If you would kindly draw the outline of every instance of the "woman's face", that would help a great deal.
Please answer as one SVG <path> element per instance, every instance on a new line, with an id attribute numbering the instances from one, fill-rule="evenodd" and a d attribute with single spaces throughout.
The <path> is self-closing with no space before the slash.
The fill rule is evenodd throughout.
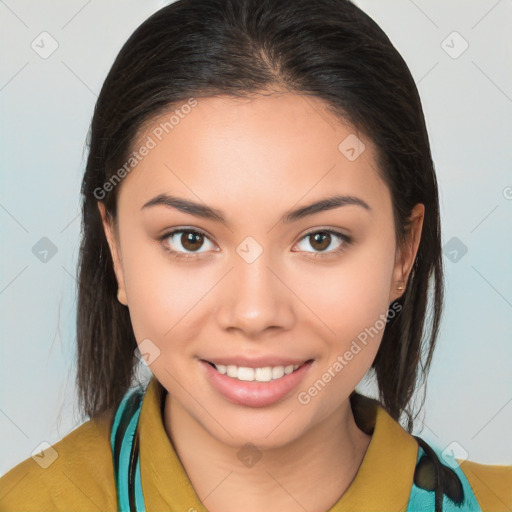
<path id="1" fill-rule="evenodd" d="M 415 255 L 422 223 L 422 204 L 415 209 L 411 250 L 397 251 L 390 192 L 376 171 L 373 143 L 327 111 L 323 102 L 317 98 L 289 93 L 242 99 L 227 96 L 198 99 L 194 107 L 181 109 L 170 124 L 170 112 L 154 120 L 132 149 L 142 158 L 119 185 L 117 230 L 113 230 L 103 217 L 113 256 L 122 302 L 127 304 L 140 351 L 147 355 L 151 370 L 181 410 L 214 437 L 234 447 L 250 441 L 261 447 L 281 446 L 302 436 L 348 406 L 348 397 L 370 367 L 381 341 L 389 304 L 402 293 L 396 289 L 406 279 Z"/>

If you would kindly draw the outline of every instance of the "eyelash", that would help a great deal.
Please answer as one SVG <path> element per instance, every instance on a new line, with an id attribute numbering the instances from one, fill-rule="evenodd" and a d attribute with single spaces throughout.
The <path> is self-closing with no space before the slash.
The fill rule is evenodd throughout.
<path id="1" fill-rule="evenodd" d="M 334 229 L 326 228 L 308 232 L 299 241 L 299 242 L 315 234 L 322 233 L 330 234 L 340 238 L 343 243 L 336 249 L 325 252 L 312 252 L 306 251 L 313 259 L 333 257 L 345 251 L 348 246 L 352 244 L 352 238 Z M 165 241 L 177 233 L 191 233 L 205 237 L 209 240 L 209 236 L 205 233 L 196 229 L 188 228 L 181 228 L 169 232 L 161 236 L 159 240 L 162 244 L 166 252 L 168 252 L 174 259 L 182 259 L 186 260 L 195 259 L 202 253 L 184 253 L 179 251 L 175 251 L 169 248 Z"/>

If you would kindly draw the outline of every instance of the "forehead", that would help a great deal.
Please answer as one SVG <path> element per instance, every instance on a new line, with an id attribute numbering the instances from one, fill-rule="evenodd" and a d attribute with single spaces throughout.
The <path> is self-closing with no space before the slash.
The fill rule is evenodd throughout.
<path id="1" fill-rule="evenodd" d="M 252 201 L 256 207 L 278 203 L 290 205 L 304 198 L 306 202 L 336 190 L 341 193 L 363 195 L 374 200 L 386 200 L 387 188 L 379 177 L 375 160 L 375 149 L 371 141 L 348 123 L 332 113 L 323 101 L 315 97 L 291 93 L 281 93 L 238 98 L 231 96 L 221 96 L 202 98 L 176 106 L 145 124 L 131 150 L 139 155 L 136 165 L 123 180 L 120 197 L 129 198 L 129 203 L 140 205 L 159 193 L 176 193 L 217 206 L 228 203 L 240 208 Z"/>

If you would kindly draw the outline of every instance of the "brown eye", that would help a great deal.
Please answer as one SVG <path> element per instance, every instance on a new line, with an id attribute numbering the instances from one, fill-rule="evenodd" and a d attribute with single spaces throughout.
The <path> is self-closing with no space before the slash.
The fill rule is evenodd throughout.
<path id="1" fill-rule="evenodd" d="M 201 247 L 203 243 L 204 239 L 203 235 L 198 233 L 192 232 L 183 232 L 180 238 L 180 242 L 185 249 L 190 251 L 194 251 Z"/>
<path id="2" fill-rule="evenodd" d="M 323 251 L 329 247 L 331 241 L 331 237 L 330 233 L 323 232 L 319 232 L 309 236 L 311 241 L 311 246 L 317 250 Z"/>
<path id="3" fill-rule="evenodd" d="M 328 229 L 311 232 L 304 236 L 299 243 L 299 247 L 302 250 L 307 253 L 311 253 L 317 257 L 332 255 L 342 252 L 352 241 L 350 237 L 334 230 Z M 307 241 L 309 246 L 313 248 L 312 252 L 305 247 L 300 247 L 306 240 Z M 338 242 L 336 245 L 336 238 Z"/>
<path id="4" fill-rule="evenodd" d="M 206 235 L 198 231 L 190 229 L 178 229 L 166 234 L 161 237 L 162 242 L 167 250 L 173 254 L 186 256 L 189 254 L 200 254 L 208 251 L 201 251 L 208 243 L 211 244 L 211 248 L 205 247 L 208 249 L 213 248 L 213 244 Z"/>

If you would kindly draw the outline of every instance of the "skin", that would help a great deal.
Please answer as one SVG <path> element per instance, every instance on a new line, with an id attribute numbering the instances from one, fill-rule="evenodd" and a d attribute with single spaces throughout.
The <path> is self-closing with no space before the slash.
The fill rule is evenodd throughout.
<path id="1" fill-rule="evenodd" d="M 106 216 L 102 203 L 98 202 L 119 285 L 119 300 L 128 307 L 138 344 L 149 338 L 161 352 L 149 368 L 168 391 L 163 418 L 166 430 L 197 493 L 209 511 L 325 511 L 336 502 L 353 480 L 372 439 L 356 426 L 348 397 L 369 369 L 381 343 L 382 330 L 306 405 L 299 403 L 296 393 L 307 390 L 350 346 L 359 333 L 374 325 L 405 286 L 418 248 L 424 212 L 421 203 L 414 207 L 405 245 L 396 247 L 390 191 L 378 175 L 373 142 L 329 112 L 319 98 L 289 93 L 274 93 L 243 99 L 223 96 L 198 99 L 198 105 L 126 176 L 120 185 L 116 225 Z M 298 388 L 278 402 L 261 408 L 233 404 L 209 384 L 198 358 L 232 355 L 276 355 L 315 360 Z M 222 209 L 230 227 L 162 205 L 142 209 L 143 204 L 163 192 Z M 286 211 L 335 194 L 355 196 L 365 201 L 372 210 L 349 204 L 286 224 L 278 221 Z M 196 228 L 208 236 L 189 250 L 180 234 L 161 242 L 158 237 L 178 228 Z M 337 147 L 349 134 L 356 134 L 367 148 L 352 162 Z M 264 250 L 250 265 L 235 250 L 250 235 Z M 236 454 L 248 441 L 257 447 L 262 457 L 252 468 L 243 465 Z M 353 238 L 349 245 L 335 235 L 323 247 L 308 234 L 317 233 L 329 227 Z M 176 260 L 164 249 L 166 245 L 193 258 Z M 139 144 L 168 114 L 154 120 L 140 136 Z M 336 255 L 333 251 L 344 245 L 344 250 Z"/>

